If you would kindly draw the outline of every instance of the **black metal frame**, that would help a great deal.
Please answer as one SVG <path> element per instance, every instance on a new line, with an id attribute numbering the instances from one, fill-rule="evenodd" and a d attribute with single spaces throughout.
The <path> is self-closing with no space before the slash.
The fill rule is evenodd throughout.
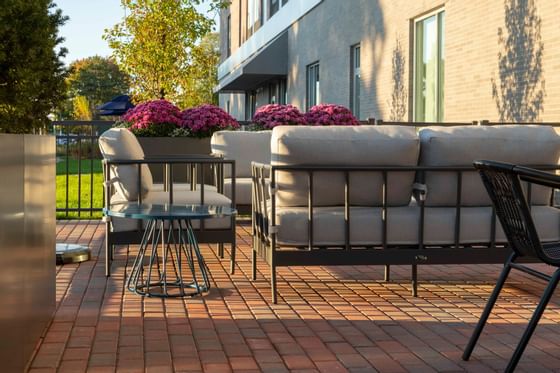
<path id="1" fill-rule="evenodd" d="M 252 162 L 253 198 L 252 228 L 253 232 L 252 279 L 256 278 L 255 256 L 259 255 L 271 266 L 271 280 L 272 302 L 277 303 L 276 280 L 276 266 L 351 265 L 386 265 L 385 280 L 390 278 L 390 265 L 412 264 L 412 295 L 417 297 L 417 264 L 466 264 L 503 263 L 511 252 L 506 244 L 496 243 L 496 214 L 493 210 L 490 242 L 482 242 L 478 244 L 461 244 L 460 239 L 462 174 L 476 172 L 472 166 L 459 167 L 443 166 L 434 167 L 420 166 L 399 167 L 393 166 L 315 166 L 305 165 L 283 166 L 272 166 Z M 454 243 L 450 245 L 428 245 L 424 243 L 424 233 L 425 191 L 420 184 L 415 186 L 414 195 L 420 209 L 420 221 L 418 231 L 419 243 L 415 245 L 393 245 L 387 241 L 388 209 L 387 202 L 388 174 L 398 172 L 415 172 L 417 180 L 422 181 L 425 172 L 452 172 L 457 175 L 456 212 L 454 236 Z M 313 176 L 315 172 L 340 172 L 346 174 L 345 193 L 345 207 L 346 226 L 345 243 L 343 249 L 330 249 L 314 246 L 313 227 Z M 352 245 L 349 236 L 350 225 L 349 176 L 352 172 L 380 172 L 383 176 L 383 194 L 382 209 L 382 245 L 365 249 L 360 245 Z M 308 193 L 309 241 L 305 246 L 294 246 L 297 250 L 280 250 L 277 244 L 276 209 L 276 174 L 281 171 L 307 173 L 308 177 L 307 189 Z M 560 170 L 560 165 L 543 165 L 535 167 L 546 170 Z M 531 188 L 529 183 L 528 194 L 530 200 Z M 551 197 L 550 205 L 554 205 Z M 359 250 L 352 249 L 359 246 Z"/>
<path id="2" fill-rule="evenodd" d="M 526 199 L 521 186 L 521 181 L 553 188 L 560 189 L 560 176 L 555 175 L 524 167 L 503 163 L 488 161 L 477 161 L 474 167 L 480 171 L 483 182 L 491 198 L 498 216 L 513 252 L 506 262 L 499 278 L 462 357 L 464 361 L 469 359 L 498 297 L 512 268 L 518 270 L 537 278 L 549 282 L 521 339 L 505 371 L 510 372 L 514 371 L 538 323 L 560 280 L 560 242 L 542 245 L 532 219 L 530 209 L 530 200 Z M 518 263 L 520 259 L 526 257 L 557 267 L 551 276 Z M 546 247 L 555 249 L 556 253 L 555 257 L 549 256 Z"/>
<path id="3" fill-rule="evenodd" d="M 56 212 L 63 213 L 67 219 L 70 213 L 77 213 L 78 217 L 86 216 L 92 217 L 95 212 L 101 212 L 104 206 L 94 206 L 93 196 L 94 194 L 93 172 L 94 160 L 99 159 L 92 156 L 86 159 L 82 159 L 83 144 L 89 144 L 92 149 L 98 149 L 98 140 L 102 131 L 113 126 L 115 121 L 97 120 L 91 121 L 55 121 L 51 123 L 52 132 L 55 134 L 57 147 L 57 157 L 63 157 L 66 162 L 66 171 L 65 180 L 66 192 L 64 206 L 57 205 Z M 69 207 L 69 185 L 70 187 L 69 172 L 70 148 L 72 143 L 76 144 L 78 151 L 78 206 L 74 208 Z M 89 206 L 83 206 L 81 202 L 87 202 L 82 200 L 82 183 L 83 177 L 88 177 L 90 182 L 89 193 Z M 82 132 L 75 134 L 70 133 L 76 128 L 82 129 L 87 128 L 87 133 Z M 88 163 L 90 169 L 90 173 L 84 173 L 81 166 Z M 58 152 L 61 147 L 64 150 L 62 154 Z M 56 132 L 57 127 L 61 130 Z"/>
<path id="4" fill-rule="evenodd" d="M 110 177 L 109 171 L 112 166 L 123 165 L 137 166 L 138 203 L 142 203 L 141 183 L 142 165 L 161 164 L 165 166 L 165 189 L 169 194 L 168 203 L 173 204 L 173 168 L 180 165 L 186 167 L 190 176 L 191 191 L 195 189 L 198 184 L 203 185 L 207 184 L 205 178 L 207 166 L 213 170 L 213 180 L 218 192 L 223 194 L 223 167 L 230 167 L 232 176 L 232 188 L 231 207 L 235 209 L 235 161 L 211 155 L 166 156 L 160 158 L 156 157 L 134 160 L 103 160 L 104 188 L 104 206 L 109 210 L 111 197 L 113 193 L 113 182 Z M 201 220 L 199 228 L 194 230 L 195 235 L 198 243 L 218 243 L 218 254 L 220 258 L 224 258 L 224 243 L 231 244 L 231 256 L 230 271 L 233 275 L 235 268 L 236 242 L 236 214 L 231 216 L 230 229 L 206 229 L 204 220 Z M 104 217 L 106 227 L 105 246 L 105 260 L 106 276 L 110 276 L 110 270 L 115 245 L 141 244 L 144 231 L 140 221 L 136 231 L 112 232 L 109 217 Z M 200 187 L 200 202 L 204 204 L 205 187 Z"/>

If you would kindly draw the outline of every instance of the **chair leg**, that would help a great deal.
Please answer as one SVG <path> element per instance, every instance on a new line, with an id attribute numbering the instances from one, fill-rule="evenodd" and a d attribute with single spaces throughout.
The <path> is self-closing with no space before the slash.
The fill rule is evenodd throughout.
<path id="1" fill-rule="evenodd" d="M 462 356 L 462 360 L 468 361 L 476 344 L 485 325 L 487 320 L 504 285 L 511 270 L 510 264 L 513 258 L 510 258 L 506 263 L 495 286 L 476 327 L 468 343 Z"/>
<path id="2" fill-rule="evenodd" d="M 418 295 L 418 289 L 417 270 L 417 266 L 418 265 L 414 264 L 412 266 L 412 295 L 413 297 L 417 297 Z"/>
<path id="3" fill-rule="evenodd" d="M 231 245 L 230 272 L 232 275 L 235 273 L 235 269 L 236 253 L 236 240 L 234 236 L 232 244 Z"/>
<path id="4" fill-rule="evenodd" d="M 274 264 L 272 264 L 271 267 L 271 286 L 272 298 L 272 302 L 273 304 L 277 304 L 277 292 L 276 285 L 276 268 Z"/>
<path id="5" fill-rule="evenodd" d="M 253 245 L 251 253 L 251 277 L 253 281 L 256 280 L 256 271 L 257 267 L 256 263 L 257 257 L 257 249 L 256 245 L 258 244 L 258 240 L 255 235 L 253 239 Z"/>
<path id="6" fill-rule="evenodd" d="M 385 265 L 384 280 L 385 282 L 389 282 L 390 280 L 390 265 Z"/>
<path id="7" fill-rule="evenodd" d="M 224 245 L 223 243 L 219 243 L 218 246 L 218 255 L 220 259 L 223 259 L 224 257 Z"/>
<path id="8" fill-rule="evenodd" d="M 557 286 L 560 279 L 560 269 L 556 270 L 548 284 L 539 303 L 536 308 L 530 321 L 505 371 L 506 372 L 514 372 L 515 369 L 540 319 Z"/>

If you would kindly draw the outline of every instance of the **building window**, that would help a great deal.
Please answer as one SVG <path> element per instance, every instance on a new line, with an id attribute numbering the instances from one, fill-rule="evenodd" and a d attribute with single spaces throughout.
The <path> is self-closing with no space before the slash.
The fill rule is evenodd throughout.
<path id="1" fill-rule="evenodd" d="M 306 98 L 307 96 L 306 104 L 306 108 L 308 111 L 311 107 L 320 103 L 320 85 L 319 66 L 318 62 L 307 66 L 307 91 Z"/>
<path id="2" fill-rule="evenodd" d="M 227 48 L 226 53 L 227 51 L 227 57 L 231 56 L 231 37 L 232 39 L 231 30 L 231 15 L 228 15 L 227 18 L 226 33 L 227 31 Z"/>
<path id="3" fill-rule="evenodd" d="M 360 53 L 361 51 L 360 44 L 357 44 L 351 47 L 351 56 L 350 60 L 351 64 L 350 79 L 350 106 L 353 113 L 356 118 L 360 119 L 360 97 L 361 79 L 360 70 L 361 58 Z"/>
<path id="4" fill-rule="evenodd" d="M 247 5 L 247 38 L 251 36 L 254 33 L 261 27 L 262 23 L 262 19 L 263 9 L 262 4 L 263 0 L 248 0 Z"/>
<path id="5" fill-rule="evenodd" d="M 271 17 L 279 10 L 280 6 L 280 0 L 269 0 L 269 17 Z"/>
<path id="6" fill-rule="evenodd" d="M 288 3 L 289 0 L 282 0 L 282 5 L 286 5 L 284 4 Z"/>
<path id="7" fill-rule="evenodd" d="M 257 92 L 255 91 L 248 91 L 250 92 L 246 92 L 245 101 L 245 120 L 250 121 L 254 115 L 257 105 Z"/>
<path id="8" fill-rule="evenodd" d="M 287 80 L 284 78 L 279 81 L 279 95 L 278 93 L 279 99 L 279 104 L 285 105 L 286 103 L 287 105 Z"/>
<path id="9" fill-rule="evenodd" d="M 439 11 L 423 18 L 415 21 L 414 86 L 414 120 L 420 122 L 437 122 L 443 121 L 444 115 L 444 45 L 445 11 Z"/>

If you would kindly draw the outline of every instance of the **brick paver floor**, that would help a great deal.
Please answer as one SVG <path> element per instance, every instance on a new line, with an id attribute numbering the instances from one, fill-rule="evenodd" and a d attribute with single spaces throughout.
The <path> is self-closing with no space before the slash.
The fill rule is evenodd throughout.
<path id="1" fill-rule="evenodd" d="M 236 275 L 229 276 L 229 259 L 220 260 L 216 255 L 216 247 L 203 245 L 202 250 L 211 271 L 213 287 L 208 295 L 192 299 L 166 299 L 143 298 L 124 289 L 125 272 L 137 247 L 118 248 L 111 278 L 104 277 L 103 251 L 104 227 L 100 221 L 60 221 L 57 226 L 58 242 L 89 244 L 93 251 L 94 259 L 82 264 L 57 267 L 57 312 L 32 361 L 30 372 L 253 372 L 406 372 L 462 371 L 479 372 L 503 371 L 545 285 L 523 274 L 514 274 L 504 292 L 470 362 L 463 362 L 460 356 L 500 271 L 500 265 L 428 266 L 419 268 L 420 284 L 418 299 L 410 296 L 409 266 L 392 268 L 392 283 L 382 283 L 383 268 L 379 266 L 281 268 L 278 273 L 279 303 L 271 305 L 268 266 L 259 260 L 257 281 L 250 281 L 250 244 L 249 225 L 238 226 L 238 261 Z M 519 365 L 519 371 L 535 372 L 560 371 L 560 299 L 556 295 L 548 308 Z"/>

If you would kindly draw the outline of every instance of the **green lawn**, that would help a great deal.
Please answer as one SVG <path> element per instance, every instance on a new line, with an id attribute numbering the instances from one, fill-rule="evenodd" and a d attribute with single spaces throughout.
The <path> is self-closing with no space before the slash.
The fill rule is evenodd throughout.
<path id="1" fill-rule="evenodd" d="M 68 208 L 78 208 L 78 200 L 81 200 L 80 207 L 90 208 L 90 192 L 91 178 L 90 174 L 91 166 L 90 160 L 82 160 L 81 165 L 81 171 L 82 175 L 80 181 L 79 174 L 79 163 L 77 159 L 70 158 L 68 164 Z M 103 207 L 103 185 L 102 166 L 100 160 L 94 160 L 93 165 L 93 208 L 99 208 Z M 63 161 L 57 163 L 56 189 L 57 203 L 57 208 L 66 208 L 66 166 L 66 162 L 63 158 Z M 57 212 L 57 218 L 101 218 L 102 212 L 94 212 L 90 215 L 89 210 L 78 216 L 77 212 L 69 212 L 67 216 L 65 212 Z M 78 194 L 79 184 L 81 185 L 80 195 Z"/>

